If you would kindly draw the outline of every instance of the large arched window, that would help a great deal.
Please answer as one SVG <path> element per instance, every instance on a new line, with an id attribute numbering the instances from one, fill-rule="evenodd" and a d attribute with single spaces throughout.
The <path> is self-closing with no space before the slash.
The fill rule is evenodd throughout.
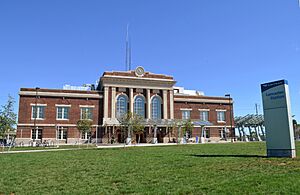
<path id="1" fill-rule="evenodd" d="M 145 118 L 145 100 L 143 96 L 139 95 L 135 97 L 134 102 L 134 113 L 142 117 L 143 118 Z"/>
<path id="2" fill-rule="evenodd" d="M 116 110 L 116 114 L 117 118 L 121 118 L 123 115 L 127 113 L 128 107 L 127 109 L 128 105 L 127 107 L 128 103 L 128 99 L 126 95 L 120 95 L 117 97 Z"/>
<path id="3" fill-rule="evenodd" d="M 156 96 L 152 98 L 151 103 L 151 118 L 155 120 L 160 119 L 161 119 L 161 98 L 158 96 Z"/>

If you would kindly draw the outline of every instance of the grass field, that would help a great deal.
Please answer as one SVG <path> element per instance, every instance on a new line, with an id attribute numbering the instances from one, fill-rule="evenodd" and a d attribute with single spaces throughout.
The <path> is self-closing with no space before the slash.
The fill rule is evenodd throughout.
<path id="1" fill-rule="evenodd" d="M 230 194 L 300 194 L 300 158 L 293 159 L 279 158 L 265 158 L 265 143 L 229 143 L 225 144 L 185 145 L 157 147 L 137 147 L 114 149 L 96 149 L 18 154 L 0 154 L 1 167 L 0 176 L 0 192 L 7 194 L 11 192 L 18 194 L 123 194 L 127 193 L 142 194 Z M 300 151 L 300 143 L 297 143 L 297 150 Z"/>

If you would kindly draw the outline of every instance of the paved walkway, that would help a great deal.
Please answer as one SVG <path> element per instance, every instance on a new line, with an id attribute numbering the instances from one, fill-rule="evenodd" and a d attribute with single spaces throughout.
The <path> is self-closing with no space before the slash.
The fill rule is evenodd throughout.
<path id="1" fill-rule="evenodd" d="M 29 153 L 40 152 L 44 152 L 59 151 L 75 150 L 86 149 L 84 148 L 68 148 L 64 149 L 44 149 L 28 150 L 24 150 L 8 151 L 0 152 L 0 154 L 4 154 L 17 153 Z"/>
<path id="2" fill-rule="evenodd" d="M 163 143 L 151 144 L 147 144 L 141 143 L 143 144 L 136 144 L 126 145 L 122 144 L 106 145 L 98 145 L 97 148 L 117 148 L 132 147 L 144 147 L 159 146 L 168 146 L 177 145 L 177 143 Z"/>
<path id="3" fill-rule="evenodd" d="M 91 147 L 88 149 L 97 148 L 104 149 L 115 148 L 134 147 L 150 147 L 165 146 L 184 145 L 186 144 L 168 143 L 160 143 L 154 144 L 142 143 L 140 144 L 133 144 L 129 145 L 119 144 L 112 144 L 114 145 L 108 144 L 102 144 L 95 147 Z M 28 150 L 24 150 L 8 151 L 0 152 L 0 154 L 4 154 L 21 153 L 25 153 L 44 152 L 59 151 L 78 150 L 83 149 L 87 149 L 83 144 L 81 148 L 72 148 L 58 149 L 60 148 L 54 149 L 44 149 Z M 208 142 L 204 144 L 217 144 L 214 142 Z M 188 145 L 200 144 L 202 143 L 188 143 Z M 231 143 L 229 142 L 217 142 L 220 143 Z"/>

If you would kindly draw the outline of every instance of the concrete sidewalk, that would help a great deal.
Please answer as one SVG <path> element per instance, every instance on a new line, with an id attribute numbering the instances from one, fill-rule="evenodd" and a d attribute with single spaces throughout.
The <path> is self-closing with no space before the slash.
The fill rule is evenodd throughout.
<path id="1" fill-rule="evenodd" d="M 142 143 L 144 144 L 134 144 L 126 145 L 122 144 L 106 145 L 98 145 L 97 148 L 117 148 L 132 147 L 144 147 L 159 146 L 169 146 L 180 145 L 176 143 L 162 143 L 152 144 L 148 144 Z"/>
<path id="2" fill-rule="evenodd" d="M 59 151 L 63 151 L 74 150 L 87 149 L 85 148 L 67 148 L 65 149 L 44 149 L 38 150 L 40 149 L 34 150 L 24 150 L 8 151 L 0 152 L 0 154 L 5 154 L 20 153 L 29 153 L 40 152 L 44 152 Z"/>
<path id="3" fill-rule="evenodd" d="M 42 152 L 61 151 L 82 150 L 80 149 L 106 149 L 117 148 L 136 147 L 153 147 L 166 146 L 185 145 L 204 144 L 218 144 L 231 143 L 229 142 L 216 142 L 218 143 L 212 142 L 209 142 L 205 143 L 190 143 L 186 144 L 168 143 L 159 143 L 153 144 L 149 143 L 133 144 L 128 145 L 120 144 L 112 144 L 114 145 L 109 144 L 105 144 L 97 145 L 96 147 L 92 147 L 86 148 L 83 144 L 81 148 L 72 148 L 58 149 L 60 148 L 54 149 L 42 149 L 30 150 L 26 150 L 8 151 L 0 152 L 0 154 L 4 154 L 23 153 L 27 153 Z"/>

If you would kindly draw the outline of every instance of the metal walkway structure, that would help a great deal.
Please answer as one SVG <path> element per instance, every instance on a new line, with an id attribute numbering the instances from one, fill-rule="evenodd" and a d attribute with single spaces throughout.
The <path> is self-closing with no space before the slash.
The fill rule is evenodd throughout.
<path id="1" fill-rule="evenodd" d="M 234 118 L 235 126 L 238 130 L 239 134 L 239 137 L 241 141 L 261 141 L 265 140 L 265 133 L 264 120 L 264 116 L 262 115 L 249 114 L 245 116 L 239 116 Z M 245 131 L 247 128 L 249 132 L 249 135 L 247 135 Z"/>

